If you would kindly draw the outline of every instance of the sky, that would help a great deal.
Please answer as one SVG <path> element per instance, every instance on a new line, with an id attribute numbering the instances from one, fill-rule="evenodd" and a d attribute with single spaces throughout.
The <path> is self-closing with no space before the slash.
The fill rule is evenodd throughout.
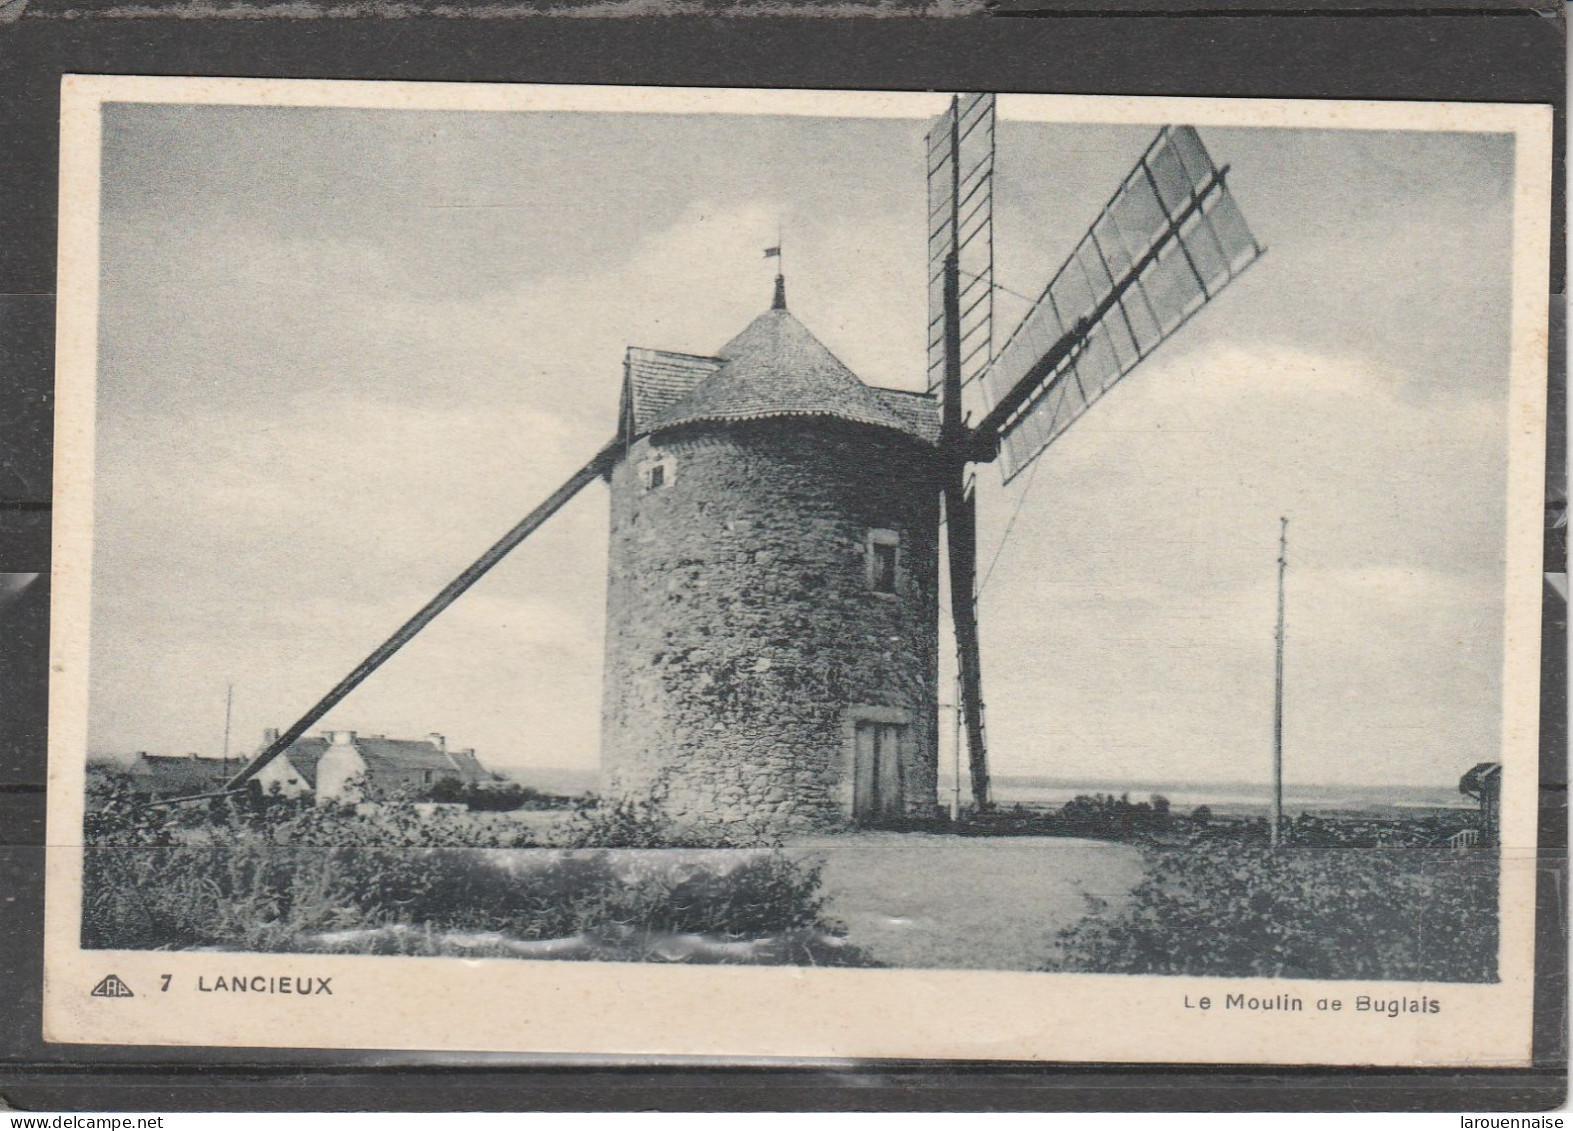
<path id="1" fill-rule="evenodd" d="M 96 753 L 221 751 L 226 684 L 234 683 L 232 755 L 295 718 L 612 435 L 626 346 L 712 353 L 769 304 L 779 230 L 792 312 L 869 384 L 920 389 L 925 375 L 923 120 L 113 105 L 104 108 L 90 744 Z M 1201 131 L 1267 254 L 1006 487 L 995 466 L 980 467 L 983 671 L 995 774 L 1213 782 L 1263 779 L 1270 750 L 1278 516 L 1290 520 L 1284 748 L 1291 783 L 1445 785 L 1498 750 L 1513 157 L 1510 136 L 1210 128 Z M 608 501 L 595 483 L 319 724 L 404 737 L 439 732 L 498 768 L 595 768 L 598 748 Z M 996 225 L 998 340 L 1014 326 L 1158 127 L 1000 122 Z"/>

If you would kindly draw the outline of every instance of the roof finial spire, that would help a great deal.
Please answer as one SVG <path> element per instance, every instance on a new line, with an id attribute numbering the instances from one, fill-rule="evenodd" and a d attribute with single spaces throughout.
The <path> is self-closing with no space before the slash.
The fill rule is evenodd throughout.
<path id="1" fill-rule="evenodd" d="M 771 309 L 785 311 L 787 307 L 784 275 L 778 273 L 775 280 L 775 290 Z"/>

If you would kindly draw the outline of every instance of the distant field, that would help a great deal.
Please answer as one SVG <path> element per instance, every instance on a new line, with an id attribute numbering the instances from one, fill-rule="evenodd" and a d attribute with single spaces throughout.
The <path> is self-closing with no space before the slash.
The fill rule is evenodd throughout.
<path id="1" fill-rule="evenodd" d="M 1128 793 L 1132 801 L 1142 801 L 1157 793 L 1167 798 L 1176 813 L 1184 813 L 1205 804 L 1216 813 L 1245 816 L 1266 815 L 1272 799 L 1266 784 L 1228 782 L 1211 784 L 1124 781 L 1088 782 L 1046 777 L 1001 776 L 993 780 L 994 799 L 999 806 L 1058 806 L 1079 795 Z M 1422 810 L 1475 808 L 1475 802 L 1460 795 L 1454 785 L 1406 786 L 1302 785 L 1286 783 L 1284 801 L 1287 812 L 1348 813 L 1412 812 Z"/>

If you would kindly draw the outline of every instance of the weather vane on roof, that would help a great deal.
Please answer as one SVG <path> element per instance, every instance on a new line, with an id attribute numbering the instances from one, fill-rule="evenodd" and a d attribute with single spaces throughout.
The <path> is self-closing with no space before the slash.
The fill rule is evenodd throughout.
<path id="1" fill-rule="evenodd" d="M 772 309 L 786 310 L 784 274 L 783 242 L 779 222 L 776 244 L 764 249 L 764 255 L 766 259 L 774 258 L 777 262 L 777 269 L 775 291 Z"/>

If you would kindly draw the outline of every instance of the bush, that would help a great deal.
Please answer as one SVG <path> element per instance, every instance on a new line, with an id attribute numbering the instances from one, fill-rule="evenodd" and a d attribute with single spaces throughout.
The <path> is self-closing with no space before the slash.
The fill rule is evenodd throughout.
<path id="1" fill-rule="evenodd" d="M 554 849 L 531 853 L 529 834 L 514 827 L 446 813 L 423 819 L 406 806 L 354 809 L 272 796 L 221 799 L 207 807 L 140 807 L 123 782 L 103 777 L 91 786 L 85 832 L 83 946 L 92 949 L 187 949 L 197 947 L 265 951 L 339 948 L 400 953 L 443 953 L 491 932 L 498 954 L 532 940 L 567 940 L 562 957 L 860 965 L 865 956 L 839 942 L 823 913 L 818 866 L 789 857 L 779 848 L 740 847 L 724 839 L 671 828 L 651 805 L 582 806 Z M 645 853 L 586 849 L 579 845 L 662 850 Z"/>
<path id="2" fill-rule="evenodd" d="M 1497 862 L 1490 853 L 1457 854 L 1434 846 L 1352 848 L 1291 844 L 1274 851 L 1252 837 L 1201 839 L 1183 847 L 1148 847 L 1149 872 L 1123 910 L 1109 917 L 1091 917 L 1059 934 L 1054 970 L 1114 973 L 1475 982 L 1495 980 L 1497 940 Z"/>
<path id="3" fill-rule="evenodd" d="M 751 829 L 683 824 L 672 821 L 658 802 L 647 799 L 603 799 L 588 794 L 579 801 L 570 818 L 557 827 L 552 838 L 554 844 L 567 848 L 726 848 L 755 847 L 775 843 L 765 834 Z"/>
<path id="4" fill-rule="evenodd" d="M 453 778 L 438 780 L 418 795 L 417 800 L 466 805 L 473 812 L 510 812 L 525 809 L 553 809 L 567 807 L 570 798 L 544 792 L 513 782 L 489 782 L 465 783 Z"/>
<path id="5" fill-rule="evenodd" d="M 962 834 L 1068 836 L 1127 841 L 1141 840 L 1167 833 L 1174 827 L 1174 821 L 1169 800 L 1161 795 L 1154 795 L 1147 802 L 1132 802 L 1127 793 L 1118 797 L 1101 794 L 1078 795 L 1055 811 L 1029 808 L 1019 804 L 1009 809 L 998 809 L 974 814 L 956 830 Z"/>
<path id="6" fill-rule="evenodd" d="M 417 796 L 420 800 L 444 803 L 459 803 L 468 787 L 459 778 L 444 778 L 437 781 L 428 787 Z"/>
<path id="7" fill-rule="evenodd" d="M 1131 803 L 1128 793 L 1116 798 L 1111 795 L 1097 794 L 1092 796 L 1081 795 L 1066 803 L 1059 812 L 1058 819 L 1066 834 L 1121 839 L 1128 839 L 1139 834 L 1167 831 L 1172 823 L 1169 800 L 1160 795 L 1154 795 L 1150 802 Z"/>

